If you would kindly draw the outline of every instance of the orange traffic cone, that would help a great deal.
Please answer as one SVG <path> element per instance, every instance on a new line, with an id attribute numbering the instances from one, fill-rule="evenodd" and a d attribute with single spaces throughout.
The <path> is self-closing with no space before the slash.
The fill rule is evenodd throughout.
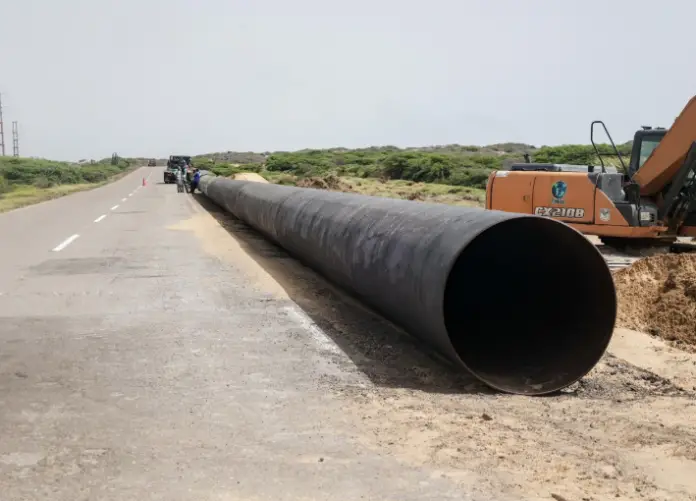
<path id="1" fill-rule="evenodd" d="M 146 179 L 144 176 L 142 179 L 142 186 L 146 186 Z"/>

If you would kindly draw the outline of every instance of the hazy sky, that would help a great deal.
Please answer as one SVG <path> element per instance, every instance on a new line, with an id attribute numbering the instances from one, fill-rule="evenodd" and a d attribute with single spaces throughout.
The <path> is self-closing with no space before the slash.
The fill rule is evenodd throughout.
<path id="1" fill-rule="evenodd" d="M 123 156 L 166 156 L 174 152 L 193 154 L 227 150 L 258 151 L 337 146 L 471 144 L 517 141 L 540 145 L 588 141 L 590 120 L 603 118 L 618 141 L 626 141 L 641 124 L 669 126 L 696 89 L 696 41 L 693 34 L 696 3 L 680 0 L 617 0 L 171 0 L 0 0 L 0 87 L 5 107 L 6 141 L 11 152 L 10 121 L 20 121 L 21 154 L 59 159 L 102 158 L 116 151 Z"/>

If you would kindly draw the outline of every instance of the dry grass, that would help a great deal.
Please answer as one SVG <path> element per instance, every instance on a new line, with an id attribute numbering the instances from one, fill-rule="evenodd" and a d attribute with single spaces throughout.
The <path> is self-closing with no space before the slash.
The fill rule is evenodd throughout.
<path id="1" fill-rule="evenodd" d="M 332 175 L 320 177 L 300 178 L 291 175 L 283 174 L 279 175 L 266 176 L 268 180 L 275 183 L 345 192 L 358 193 L 366 195 L 403 199 L 472 207 L 483 207 L 485 200 L 485 190 L 474 188 L 431 183 L 420 183 L 402 180 L 383 180 L 372 178 L 339 177 Z"/>
<path id="2" fill-rule="evenodd" d="M 48 188 L 38 188 L 34 186 L 21 186 L 17 187 L 11 192 L 0 195 L 0 213 L 45 201 L 61 197 L 76 192 L 94 188 L 100 184 L 71 184 L 69 185 L 60 185 Z"/>
<path id="3" fill-rule="evenodd" d="M 485 190 L 473 188 L 431 183 L 417 183 L 412 181 L 396 180 L 382 181 L 375 179 L 343 178 L 345 182 L 353 186 L 353 191 L 367 195 L 414 200 L 465 206 L 483 206 L 485 201 Z"/>

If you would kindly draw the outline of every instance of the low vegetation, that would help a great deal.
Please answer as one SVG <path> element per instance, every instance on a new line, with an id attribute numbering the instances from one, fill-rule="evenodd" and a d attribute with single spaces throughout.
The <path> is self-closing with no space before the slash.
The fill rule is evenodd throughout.
<path id="1" fill-rule="evenodd" d="M 592 145 L 535 146 L 519 143 L 503 143 L 484 146 L 447 145 L 407 148 L 388 146 L 354 149 L 340 148 L 303 150 L 292 152 L 225 152 L 194 156 L 193 164 L 225 177 L 242 172 L 255 172 L 275 183 L 360 193 L 372 195 L 464 205 L 481 205 L 485 197 L 485 188 L 488 177 L 493 170 L 508 169 L 513 163 L 525 161 L 525 154 L 540 163 L 599 164 Z M 81 160 L 77 163 L 58 162 L 39 159 L 0 157 L 0 212 L 97 186 L 123 174 L 137 166 L 147 164 L 147 158 L 129 159 L 118 158 L 114 165 L 111 158 L 98 161 Z M 606 163 L 620 166 L 609 145 L 599 145 Z M 629 158 L 631 142 L 619 145 L 619 152 Z M 157 164 L 164 165 L 167 159 L 159 159 Z"/>
<path id="2" fill-rule="evenodd" d="M 480 147 L 474 146 L 451 145 L 416 148 L 399 148 L 390 146 L 355 149 L 340 148 L 257 154 L 228 152 L 203 155 L 192 158 L 195 165 L 226 177 L 242 172 L 257 172 L 268 180 L 277 183 L 401 198 L 467 205 L 480 205 L 484 201 L 487 178 L 493 170 L 509 169 L 512 164 L 525 161 L 526 154 L 536 163 L 560 163 L 586 165 L 599 163 L 592 145 L 535 146 L 517 143 L 505 143 Z M 618 159 L 609 145 L 599 145 L 605 163 L 619 167 Z M 631 142 L 617 146 L 626 159 L 630 156 Z"/>
<path id="3" fill-rule="evenodd" d="M 84 162 L 78 164 L 20 157 L 0 157 L 0 212 L 9 210 L 83 190 L 95 187 L 128 172 L 140 163 L 126 159 L 117 158 L 113 165 L 111 158 L 98 161 Z"/>

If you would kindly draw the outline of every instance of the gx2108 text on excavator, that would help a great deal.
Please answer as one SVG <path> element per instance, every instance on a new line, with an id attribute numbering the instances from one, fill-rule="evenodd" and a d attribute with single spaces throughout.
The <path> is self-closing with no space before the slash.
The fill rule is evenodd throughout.
<path id="1" fill-rule="evenodd" d="M 604 244 L 623 251 L 667 250 L 675 252 L 696 251 L 695 245 L 677 241 L 679 237 L 696 237 L 696 96 L 688 103 L 669 129 L 645 127 L 635 133 L 629 164 L 625 164 L 602 120 L 591 123 L 591 140 L 601 166 L 523 163 L 513 164 L 509 170 L 492 172 L 488 180 L 486 198 L 486 209 L 533 214 L 559 219 L 585 234 L 598 236 Z M 605 164 L 594 140 L 595 125 L 602 125 L 622 166 L 622 172 Z"/>

